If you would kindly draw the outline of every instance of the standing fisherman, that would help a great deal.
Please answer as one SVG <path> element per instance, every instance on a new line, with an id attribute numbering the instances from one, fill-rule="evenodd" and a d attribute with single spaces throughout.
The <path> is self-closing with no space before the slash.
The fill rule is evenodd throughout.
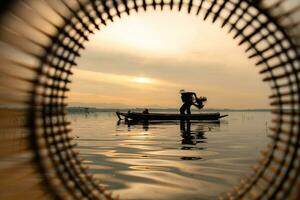
<path id="1" fill-rule="evenodd" d="M 180 109 L 180 114 L 191 114 L 191 110 L 190 109 L 192 105 L 196 106 L 197 108 L 202 109 L 204 107 L 203 102 L 207 100 L 206 97 L 203 97 L 197 98 L 196 93 L 192 92 L 186 92 L 185 90 L 181 89 L 180 91 L 181 97 L 183 104 Z"/>

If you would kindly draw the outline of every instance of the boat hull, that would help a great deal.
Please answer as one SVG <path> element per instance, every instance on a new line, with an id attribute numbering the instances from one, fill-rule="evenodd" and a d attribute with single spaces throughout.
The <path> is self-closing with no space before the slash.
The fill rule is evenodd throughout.
<path id="1" fill-rule="evenodd" d="M 152 113 L 146 114 L 134 112 L 126 112 L 128 113 L 120 112 L 116 112 L 117 115 L 121 120 L 123 116 L 125 120 L 141 121 L 150 120 L 194 120 L 209 121 L 213 121 L 218 120 L 222 118 L 228 116 L 226 115 L 222 115 L 219 113 L 208 113 L 192 114 L 188 115 L 182 114 L 169 113 L 171 114 L 165 113 Z"/>

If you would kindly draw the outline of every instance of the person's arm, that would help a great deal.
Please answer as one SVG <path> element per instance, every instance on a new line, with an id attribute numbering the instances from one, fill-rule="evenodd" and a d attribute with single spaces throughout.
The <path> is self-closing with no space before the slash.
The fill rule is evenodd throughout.
<path id="1" fill-rule="evenodd" d="M 193 94 L 195 97 L 196 100 L 197 98 L 197 97 L 196 93 L 193 92 Z"/>
<path id="2" fill-rule="evenodd" d="M 197 102 L 197 98 L 196 93 L 192 92 L 190 93 L 191 95 L 193 104 L 196 104 Z"/>

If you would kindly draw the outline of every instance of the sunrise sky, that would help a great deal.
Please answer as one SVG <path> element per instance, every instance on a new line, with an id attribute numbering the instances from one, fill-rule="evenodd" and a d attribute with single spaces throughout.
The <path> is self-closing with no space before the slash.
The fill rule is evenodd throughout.
<path id="1" fill-rule="evenodd" d="M 179 13 L 175 11 L 147 11 L 146 13 L 140 12 L 117 20 L 90 37 L 90 41 L 86 43 L 86 49 L 81 52 L 81 57 L 77 59 L 78 66 L 73 70 L 74 74 L 68 101 L 70 106 L 125 107 L 170 107 L 175 108 L 181 105 L 179 89 L 194 91 L 201 96 L 207 96 L 206 108 L 268 108 L 268 101 L 267 97 L 270 93 L 269 86 L 261 81 L 262 77 L 258 73 L 259 69 L 254 66 L 254 60 L 249 60 L 244 52 L 246 46 L 238 47 L 238 40 L 233 40 L 227 29 L 220 29 L 220 23 L 213 24 L 209 21 L 203 21 L 201 17 L 187 14 L 183 12 Z"/>

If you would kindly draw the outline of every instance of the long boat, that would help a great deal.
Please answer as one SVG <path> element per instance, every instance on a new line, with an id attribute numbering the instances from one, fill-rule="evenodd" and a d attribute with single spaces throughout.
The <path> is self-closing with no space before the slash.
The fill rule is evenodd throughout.
<path id="1" fill-rule="evenodd" d="M 116 114 L 120 120 L 130 121 L 128 120 L 137 121 L 157 120 L 192 120 L 211 121 L 216 121 L 229 115 L 222 115 L 218 112 L 214 113 L 207 113 L 191 114 L 187 114 L 165 113 L 149 113 L 129 112 L 116 112 Z"/>

